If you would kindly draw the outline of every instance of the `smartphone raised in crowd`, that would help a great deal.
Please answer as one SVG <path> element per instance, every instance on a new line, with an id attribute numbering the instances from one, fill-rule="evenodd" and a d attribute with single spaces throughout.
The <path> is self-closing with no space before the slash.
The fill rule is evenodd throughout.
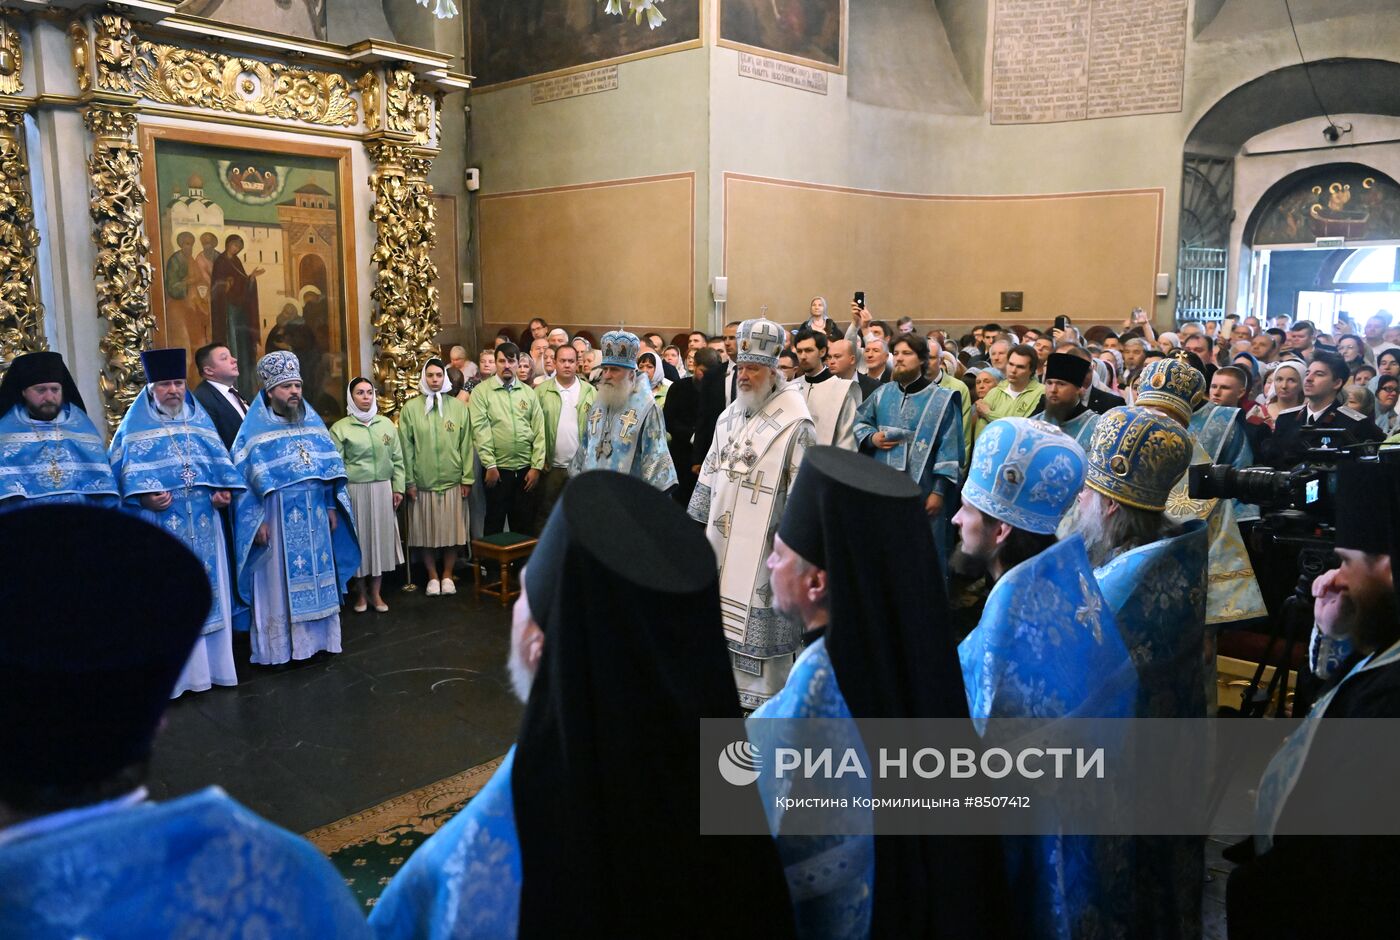
<path id="1" fill-rule="evenodd" d="M 854 301 L 860 308 L 864 309 L 865 305 L 865 291 L 856 291 L 853 298 Z"/>

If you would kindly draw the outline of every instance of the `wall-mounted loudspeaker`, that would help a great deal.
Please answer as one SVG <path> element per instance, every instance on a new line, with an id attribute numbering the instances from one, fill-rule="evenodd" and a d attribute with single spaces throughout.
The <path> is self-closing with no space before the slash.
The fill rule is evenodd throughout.
<path id="1" fill-rule="evenodd" d="M 1169 296 L 1170 290 L 1170 278 L 1169 274 L 1163 273 L 1156 274 L 1155 289 L 1156 296 L 1161 297 L 1165 297 Z"/>
<path id="2" fill-rule="evenodd" d="M 714 301 L 718 303 L 723 303 L 727 301 L 727 277 L 717 276 L 713 278 L 712 291 Z"/>

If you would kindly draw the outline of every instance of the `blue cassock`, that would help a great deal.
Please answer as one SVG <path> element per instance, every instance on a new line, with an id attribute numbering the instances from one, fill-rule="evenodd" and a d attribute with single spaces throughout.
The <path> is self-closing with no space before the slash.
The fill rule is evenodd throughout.
<path id="1" fill-rule="evenodd" d="M 887 450 L 875 450 L 873 456 L 882 463 L 909 474 L 925 496 L 937 489 L 941 494 L 951 484 L 958 484 L 963 455 L 964 440 L 961 410 L 952 392 L 934 384 L 913 395 L 905 395 L 898 383 L 890 382 L 880 386 L 875 394 L 865 399 L 858 411 L 853 430 L 858 446 L 878 431 L 902 430 L 905 436 L 898 446 Z"/>
<path id="2" fill-rule="evenodd" d="M 800 938 L 864 938 L 870 936 L 875 872 L 874 840 L 869 821 L 857 833 L 821 835 L 784 835 L 781 831 L 783 811 L 775 802 L 789 795 L 794 778 L 763 774 L 757 779 L 765 810 L 785 871 Z M 745 721 L 749 738 L 763 754 L 773 754 L 778 747 L 830 747 L 838 754 L 854 748 L 868 767 L 864 746 L 840 689 L 823 638 L 809 645 L 795 662 L 784 689 L 761 706 Z M 844 778 L 822 781 L 821 797 L 871 797 L 869 780 Z M 791 719 L 830 719 L 817 725 Z"/>
<path id="3" fill-rule="evenodd" d="M 377 938 L 432 938 L 436 940 L 512 940 L 517 936 L 522 867 L 513 811 L 511 782 L 515 747 L 511 748 L 489 782 L 461 811 L 413 853 L 376 902 L 368 922 Z"/>
<path id="4" fill-rule="evenodd" d="M 267 405 L 265 390 L 256 398 L 242 424 L 231 451 L 234 465 L 249 486 L 235 499 L 235 549 L 238 591 L 251 605 L 253 574 L 268 547 L 256 545 L 253 539 L 266 517 L 265 499 L 274 492 L 280 495 L 283 556 L 281 566 L 285 573 L 292 622 L 305 622 L 337 614 L 347 583 L 359 568 L 360 554 L 352 509 L 348 498 L 346 468 L 322 420 L 313 409 L 303 408 L 303 419 L 293 422 L 275 416 Z M 339 509 L 339 525 L 333 534 L 329 529 L 325 510 Z"/>
<path id="5" fill-rule="evenodd" d="M 1098 586 L 1079 535 L 1062 540 L 1012 569 L 997 581 L 989 595 L 978 627 L 958 647 L 973 723 L 985 737 L 988 718 L 1127 718 L 1133 715 L 1137 697 L 1137 680 L 1126 644 Z M 1126 837 L 1050 835 L 1009 837 L 1004 842 L 1013 921 L 1021 935 L 1051 938 L 1079 937 L 1094 927 L 1105 936 L 1125 935 L 1132 916 L 1132 894 L 1122 890 L 1122 880 L 1132 867 L 1132 842 Z"/>
<path id="6" fill-rule="evenodd" d="M 1238 469 L 1253 466 L 1253 453 L 1244 429 L 1244 422 L 1239 408 L 1218 405 L 1212 402 L 1206 402 L 1192 413 L 1188 430 L 1210 457 L 1213 464 L 1227 464 Z M 1246 521 L 1260 518 L 1257 506 L 1234 500 L 1236 521 Z"/>
<path id="7" fill-rule="evenodd" d="M 22 401 L 0 419 L 0 511 L 43 504 L 79 503 L 115 507 L 119 498 L 117 485 L 110 468 L 103 438 L 84 411 L 71 405 L 64 405 L 54 421 L 37 421 L 29 417 Z"/>
<path id="8" fill-rule="evenodd" d="M 75 937 L 118 938 L 237 937 L 253 936 L 320 940 L 369 936 L 359 908 L 330 862 L 307 842 L 255 815 L 218 789 L 211 788 L 161 804 L 148 803 L 120 809 L 0 846 L 0 936 L 41 940 L 68 940 Z"/>
<path id="9" fill-rule="evenodd" d="M 203 563 L 212 590 L 212 604 L 203 631 L 207 633 L 223 628 L 220 598 L 230 587 L 218 578 L 218 554 L 226 551 L 219 512 L 210 501 L 215 490 L 243 491 L 247 486 L 230 459 L 210 418 L 188 391 L 181 418 L 173 419 L 161 415 L 151 399 L 149 385 L 127 411 L 112 441 L 109 458 L 123 497 L 123 507 L 182 540 Z M 154 512 L 140 507 L 140 495 L 169 492 L 173 503 L 163 512 Z"/>
<path id="10" fill-rule="evenodd" d="M 661 410 L 656 407 L 653 391 L 644 376 L 639 376 L 629 400 L 619 409 L 609 409 L 598 399 L 589 411 L 578 448 L 569 468 L 571 476 L 593 469 L 608 469 L 638 477 L 664 492 L 677 484 L 677 477 L 666 439 L 666 431 Z"/>
<path id="11" fill-rule="evenodd" d="M 1192 519 L 1182 534 L 1125 552 L 1095 571 L 1096 578 L 1135 664 L 1138 678 L 1138 699 L 1135 717 L 1161 719 L 1206 719 L 1208 712 L 1205 682 L 1215 674 L 1214 664 L 1206 662 L 1206 593 L 1209 540 L 1206 522 Z M 1130 883 L 1139 930 L 1129 930 L 1129 935 L 1149 930 L 1172 936 L 1199 936 L 1202 929 L 1201 873 L 1204 865 L 1205 836 L 1140 836 L 1133 839 L 1133 875 Z M 1210 768 L 1176 766 L 1186 779 L 1208 781 Z M 1182 807 L 1183 815 L 1195 807 Z"/>

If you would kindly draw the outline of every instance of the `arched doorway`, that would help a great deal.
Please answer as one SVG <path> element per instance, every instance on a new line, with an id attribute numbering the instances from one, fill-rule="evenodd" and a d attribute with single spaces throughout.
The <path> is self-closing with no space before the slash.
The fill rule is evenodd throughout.
<path id="1" fill-rule="evenodd" d="M 1363 141 L 1393 139 L 1384 135 L 1367 138 L 1365 120 L 1389 120 L 1400 115 L 1400 61 L 1337 58 L 1271 71 L 1229 92 L 1204 113 L 1188 135 L 1184 148 L 1176 291 L 1177 320 L 1220 319 L 1227 312 L 1264 316 L 1275 312 L 1266 307 L 1268 267 L 1250 246 L 1245 229 L 1257 206 L 1269 200 L 1272 189 L 1297 173 L 1350 159 L 1390 169 L 1389 177 L 1400 177 L 1400 144 L 1367 144 Z M 1330 127 L 1316 104 L 1320 96 L 1341 129 L 1335 139 L 1322 133 Z M 1383 160 L 1376 160 L 1378 148 L 1396 148 Z M 1358 234 L 1335 236 L 1347 238 L 1346 247 L 1354 247 Z"/>
<path id="2" fill-rule="evenodd" d="M 298 265 L 298 277 L 297 290 L 300 295 L 307 286 L 314 286 L 324 295 L 328 293 L 328 277 L 325 263 L 319 255 L 313 254 L 306 254 L 301 259 Z"/>

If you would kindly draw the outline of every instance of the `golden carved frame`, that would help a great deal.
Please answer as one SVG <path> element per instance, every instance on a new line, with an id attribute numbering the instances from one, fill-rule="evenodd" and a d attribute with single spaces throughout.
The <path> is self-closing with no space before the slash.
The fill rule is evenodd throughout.
<path id="1" fill-rule="evenodd" d="M 441 110 L 445 93 L 470 88 L 470 78 L 449 71 L 451 56 L 373 40 L 346 46 L 296 39 L 176 13 L 174 0 L 148 0 L 139 9 L 120 4 L 84 8 L 64 17 L 78 96 L 45 95 L 45 104 L 81 108 L 92 139 L 89 166 L 99 316 L 107 320 L 101 381 L 108 424 L 113 428 L 142 387 L 139 352 L 149 347 L 163 317 L 162 265 L 149 242 L 159 226 L 154 160 L 156 139 L 215 141 L 242 148 L 329 156 L 337 159 L 345 212 L 342 248 L 350 371 L 360 366 L 360 271 L 355 256 L 355 213 L 368 213 L 376 231 L 372 278 L 374 371 L 381 384 L 381 407 L 391 415 L 416 389 L 418 368 L 431 353 L 440 325 L 435 267 L 429 257 L 435 238 L 434 208 L 426 176 L 441 145 Z M 370 182 L 372 205 L 356 204 L 348 147 L 310 142 L 283 142 L 142 123 L 148 116 L 359 142 L 365 146 L 374 170 Z"/>
<path id="2" fill-rule="evenodd" d="M 138 130 L 139 149 L 142 159 L 142 184 L 148 193 L 158 193 L 156 174 L 156 141 L 165 140 L 266 152 L 270 155 L 292 154 L 327 158 L 337 160 L 337 178 L 340 191 L 342 228 L 337 234 L 340 240 L 340 270 L 344 279 L 343 294 L 348 376 L 356 373 L 361 354 L 360 315 L 357 272 L 355 219 L 362 210 L 354 201 L 350 148 L 308 142 L 292 142 L 203 131 L 192 128 L 161 125 L 141 125 Z M 144 222 L 150 245 L 148 258 L 154 269 L 152 284 L 152 313 L 158 332 L 166 333 L 164 261 L 174 246 L 160 244 L 160 203 L 152 198 L 144 206 Z M 247 363 L 242 368 L 251 369 L 253 364 Z M 340 351 L 331 348 L 332 355 Z"/>

